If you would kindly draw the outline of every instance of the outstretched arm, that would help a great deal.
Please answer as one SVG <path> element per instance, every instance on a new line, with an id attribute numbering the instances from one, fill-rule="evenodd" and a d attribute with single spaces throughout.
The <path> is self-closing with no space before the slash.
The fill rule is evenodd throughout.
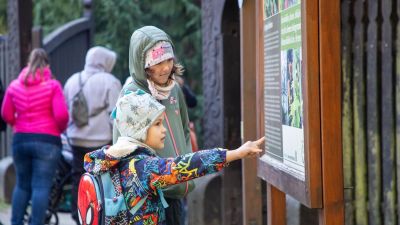
<path id="1" fill-rule="evenodd" d="M 265 141 L 265 137 L 263 137 L 256 141 L 248 141 L 237 149 L 236 150 L 228 151 L 226 156 L 226 160 L 228 163 L 232 161 L 244 158 L 251 157 L 255 157 L 259 155 L 262 151 L 260 148 L 261 144 Z"/>

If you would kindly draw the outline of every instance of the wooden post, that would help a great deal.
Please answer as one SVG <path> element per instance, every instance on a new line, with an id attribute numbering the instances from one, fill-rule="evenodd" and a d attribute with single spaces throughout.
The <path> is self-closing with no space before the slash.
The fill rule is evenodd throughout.
<path id="1" fill-rule="evenodd" d="M 251 0 L 244 3 L 240 11 L 241 53 L 241 92 L 242 125 L 243 123 L 242 130 L 243 134 L 242 138 L 242 142 L 249 140 L 255 140 L 259 135 L 257 131 L 257 108 L 257 87 L 256 89 L 257 71 L 258 68 L 255 51 L 256 53 L 257 26 L 254 25 L 258 23 L 257 12 L 256 14 L 257 8 L 262 8 L 255 6 L 260 2 Z M 261 181 L 257 176 L 257 159 L 246 159 L 242 161 L 242 171 L 243 175 L 242 179 L 243 189 L 243 224 L 256 225 L 262 225 L 262 204 Z"/>
<path id="2" fill-rule="evenodd" d="M 42 33 L 43 35 L 42 28 L 39 26 L 32 28 L 32 46 L 33 50 L 35 48 L 41 48 L 43 44 L 42 41 Z"/>
<path id="3" fill-rule="evenodd" d="M 366 92 L 368 95 L 366 102 L 367 139 L 368 171 L 368 217 L 370 225 L 381 225 L 381 209 L 380 205 L 382 200 L 381 195 L 381 159 L 380 161 L 381 150 L 380 146 L 381 138 L 379 130 L 380 125 L 379 124 L 380 119 L 379 116 L 379 103 L 378 98 L 379 94 L 378 81 L 379 77 L 378 72 L 378 23 L 377 23 L 379 8 L 378 1 L 374 0 L 368 0 L 368 18 L 369 20 L 367 34 L 367 67 Z M 344 157 L 350 157 L 346 155 Z"/>
<path id="4" fill-rule="evenodd" d="M 331 1 L 319 0 L 319 27 L 320 49 L 320 79 L 321 101 L 321 123 L 322 157 L 323 207 L 320 211 L 320 225 L 344 225 L 343 184 L 343 173 L 341 135 L 341 79 L 340 42 L 340 1 Z"/>
<path id="5" fill-rule="evenodd" d="M 391 0 L 383 0 L 382 3 L 381 11 L 383 19 L 382 26 L 382 37 L 381 44 L 382 60 L 381 81 L 381 102 L 382 106 L 381 121 L 381 131 L 383 135 L 381 144 L 382 150 L 382 164 L 385 165 L 382 169 L 383 208 L 382 209 L 385 225 L 393 224 L 397 224 L 396 217 L 396 205 L 395 186 L 396 182 L 395 177 L 395 127 L 394 125 L 395 121 L 394 117 L 395 113 L 394 104 L 394 76 L 393 51 L 392 12 L 394 5 Z"/>
<path id="6" fill-rule="evenodd" d="M 269 184 L 267 186 L 267 200 L 268 214 L 268 225 L 286 225 L 286 197 L 285 193 L 282 192 L 276 188 Z"/>
<path id="7" fill-rule="evenodd" d="M 20 40 L 20 49 L 21 53 L 20 56 L 21 63 L 21 67 L 24 67 L 26 65 L 30 52 L 32 49 L 31 43 L 32 39 L 32 33 L 33 15 L 32 17 L 33 9 L 33 5 L 32 0 L 18 0 L 18 10 L 19 24 L 20 34 L 19 32 Z"/>

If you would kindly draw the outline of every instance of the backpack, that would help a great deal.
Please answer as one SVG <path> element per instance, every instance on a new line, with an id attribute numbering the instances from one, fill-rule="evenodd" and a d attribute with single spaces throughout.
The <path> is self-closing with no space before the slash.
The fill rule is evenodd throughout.
<path id="1" fill-rule="evenodd" d="M 82 77 L 80 72 L 79 74 L 79 90 L 74 96 L 72 99 L 71 111 L 71 115 L 73 123 L 79 128 L 80 128 L 89 124 L 89 118 L 97 115 L 104 110 L 108 108 L 108 104 L 105 104 L 105 106 L 95 112 L 96 113 L 89 114 L 89 110 L 86 98 L 83 91 L 84 86 L 90 78 L 94 76 L 95 75 L 93 75 L 88 78 L 87 78 L 85 82 L 82 82 Z"/>
<path id="2" fill-rule="evenodd" d="M 88 173 L 84 173 L 81 177 L 78 189 L 78 215 L 80 224 L 85 225 L 104 225 L 113 224 L 117 225 L 128 224 L 127 208 L 119 181 L 119 173 L 106 172 L 100 175 L 95 175 Z"/>
<path id="3" fill-rule="evenodd" d="M 71 112 L 72 120 L 76 126 L 80 128 L 81 127 L 88 125 L 89 117 L 89 115 L 87 101 L 83 92 L 83 88 L 90 76 L 83 84 L 82 81 L 81 73 L 79 73 L 79 90 L 74 96 L 72 99 L 72 108 Z"/>

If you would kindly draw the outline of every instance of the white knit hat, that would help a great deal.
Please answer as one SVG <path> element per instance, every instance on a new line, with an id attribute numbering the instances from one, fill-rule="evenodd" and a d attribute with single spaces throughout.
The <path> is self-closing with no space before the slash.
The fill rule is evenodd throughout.
<path id="1" fill-rule="evenodd" d="M 144 142 L 146 138 L 148 129 L 153 123 L 165 110 L 165 106 L 162 105 L 155 99 L 149 94 L 140 89 L 135 92 L 128 91 L 126 94 L 117 101 L 115 111 L 113 112 L 113 116 L 116 122 L 116 126 L 120 133 L 124 137 L 129 137 L 139 141 Z"/>
<path id="2" fill-rule="evenodd" d="M 174 58 L 174 54 L 173 49 L 171 43 L 165 41 L 162 41 L 158 42 L 151 48 L 146 52 L 145 61 L 145 69 L 157 64 L 165 60 L 169 59 Z"/>

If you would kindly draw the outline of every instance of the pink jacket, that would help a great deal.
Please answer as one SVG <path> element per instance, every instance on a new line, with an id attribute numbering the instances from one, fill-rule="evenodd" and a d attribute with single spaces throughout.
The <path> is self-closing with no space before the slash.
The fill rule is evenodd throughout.
<path id="1" fill-rule="evenodd" d="M 25 79 L 28 69 L 26 66 L 20 73 L 18 78 L 11 82 L 5 94 L 1 110 L 1 114 L 4 120 L 13 127 L 15 133 L 37 133 L 58 136 L 66 129 L 69 117 L 68 112 L 67 105 L 64 98 L 61 84 L 56 80 L 52 78 L 51 70 L 47 67 L 43 69 L 43 77 L 40 76 L 40 69 L 37 70 L 34 79 L 31 75 L 27 80 L 25 86 Z"/>

